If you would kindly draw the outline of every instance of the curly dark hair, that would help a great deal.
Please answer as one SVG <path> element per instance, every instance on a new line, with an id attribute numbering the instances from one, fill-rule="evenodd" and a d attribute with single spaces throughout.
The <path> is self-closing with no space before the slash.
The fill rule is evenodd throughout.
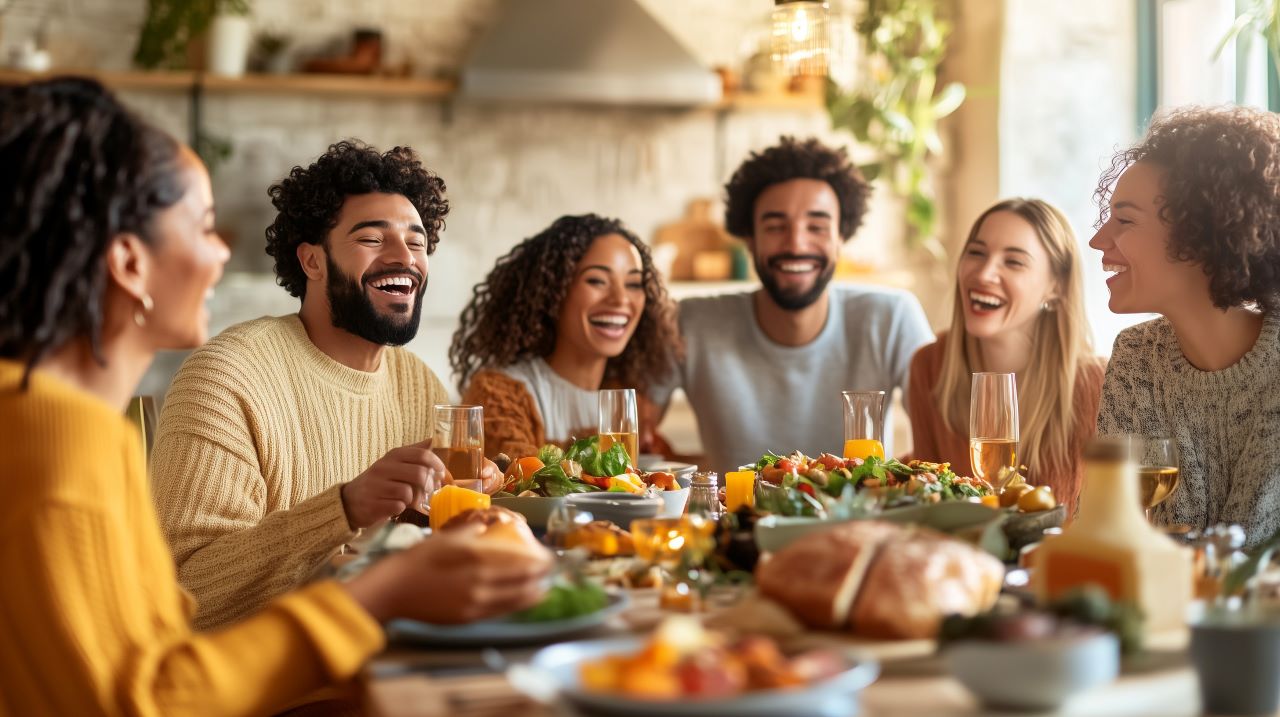
<path id="1" fill-rule="evenodd" d="M 149 243 L 151 222 L 159 211 L 177 203 L 186 192 L 178 158 L 179 143 L 126 110 L 100 83 L 86 78 L 65 77 L 0 89 L 0 168 L 0 248 L 0 356 L 26 361 L 25 385 L 31 369 L 47 354 L 75 338 L 87 335 L 95 360 L 105 365 L 100 345 L 107 277 L 104 256 L 114 236 L 133 232 Z"/>
<path id="2" fill-rule="evenodd" d="M 471 301 L 464 310 L 449 351 L 450 363 L 461 390 L 481 368 L 500 368 L 526 358 L 550 356 L 556 345 L 559 309 L 571 285 L 577 265 L 595 239 L 612 233 L 626 238 L 640 252 L 646 302 L 635 332 L 622 354 L 607 361 L 604 380 L 642 389 L 667 376 L 681 352 L 673 305 L 653 265 L 648 247 L 619 221 L 591 214 L 559 217 L 548 229 L 520 243 L 498 261 L 485 280 L 475 287 Z"/>
<path id="3" fill-rule="evenodd" d="M 1159 217 L 1169 228 L 1168 257 L 1201 265 L 1210 281 L 1209 292 L 1215 306 L 1224 310 L 1254 303 L 1269 313 L 1280 307 L 1280 115 L 1239 106 L 1214 108 L 1190 107 L 1177 109 L 1153 121 L 1145 137 L 1135 146 L 1116 153 L 1093 194 L 1100 207 L 1099 226 L 1109 218 L 1109 205 L 1116 181 L 1124 171 L 1137 162 L 1146 162 L 1163 169 Z"/>
<path id="4" fill-rule="evenodd" d="M 272 225 L 266 229 L 266 253 L 274 258 L 277 282 L 297 298 L 304 298 L 306 290 L 306 277 L 297 256 L 297 248 L 301 243 L 322 244 L 335 225 L 345 200 L 349 196 L 373 193 L 401 194 L 411 202 L 421 217 L 427 233 L 427 254 L 434 252 L 449 209 L 443 180 L 423 166 L 413 149 L 399 146 L 383 153 L 355 139 L 336 143 L 308 167 L 295 166 L 287 177 L 267 190 L 278 213 Z"/>
<path id="5" fill-rule="evenodd" d="M 778 145 L 751 154 L 735 172 L 725 187 L 727 198 L 725 216 L 726 229 L 735 236 L 748 240 L 754 233 L 754 212 L 756 199 L 768 186 L 796 179 L 815 179 L 824 181 L 831 186 L 839 202 L 839 234 L 845 242 L 852 237 L 861 224 L 866 211 L 871 188 L 856 166 L 852 164 L 844 148 L 832 149 L 812 138 L 801 142 L 790 136 L 783 136 Z"/>

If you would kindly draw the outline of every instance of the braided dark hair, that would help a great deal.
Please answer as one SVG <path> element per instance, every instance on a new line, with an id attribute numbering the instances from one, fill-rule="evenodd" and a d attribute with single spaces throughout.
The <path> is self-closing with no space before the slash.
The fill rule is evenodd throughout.
<path id="1" fill-rule="evenodd" d="M 434 252 L 449 209 L 443 180 L 423 166 L 417 154 L 409 147 L 396 147 L 382 154 L 359 140 L 345 140 L 330 146 L 327 151 L 308 167 L 295 166 L 287 177 L 269 188 L 268 192 L 279 215 L 266 231 L 266 253 L 274 258 L 277 282 L 297 298 L 305 297 L 307 279 L 297 255 L 297 247 L 302 243 L 321 244 L 336 225 L 345 200 L 349 196 L 373 193 L 399 194 L 407 198 L 419 213 L 427 234 L 427 254 Z"/>
<path id="2" fill-rule="evenodd" d="M 605 380 L 642 388 L 665 377 L 679 355 L 680 347 L 673 306 L 653 265 L 648 247 L 619 221 L 589 214 L 561 217 L 544 231 L 521 242 L 498 261 L 485 280 L 475 287 L 471 301 L 464 310 L 449 351 L 450 363 L 462 390 L 475 372 L 482 368 L 500 368 L 526 358 L 549 356 L 555 348 L 559 309 L 573 281 L 575 269 L 596 238 L 614 233 L 623 237 L 638 249 L 642 262 L 645 305 L 635 331 L 623 352 L 606 363 Z"/>
<path id="3" fill-rule="evenodd" d="M 796 179 L 814 179 L 826 182 L 833 189 L 839 204 L 839 234 L 846 242 L 857 231 L 866 212 L 871 188 L 857 167 L 853 165 L 845 149 L 831 149 L 813 138 L 798 142 L 794 137 L 783 136 L 778 145 L 751 154 L 735 172 L 725 187 L 727 197 L 725 217 L 726 229 L 733 235 L 747 240 L 754 235 L 754 214 L 756 198 L 770 186 Z"/>
<path id="4" fill-rule="evenodd" d="M 0 197 L 0 357 L 25 360 L 27 372 L 49 353 L 76 337 L 87 336 L 97 362 L 106 365 L 100 346 L 107 273 L 103 257 L 114 236 L 132 232 L 149 242 L 149 224 L 158 211 L 177 203 L 186 191 L 178 166 L 179 143 L 126 110 L 100 83 L 90 79 L 66 77 L 0 89 Z"/>

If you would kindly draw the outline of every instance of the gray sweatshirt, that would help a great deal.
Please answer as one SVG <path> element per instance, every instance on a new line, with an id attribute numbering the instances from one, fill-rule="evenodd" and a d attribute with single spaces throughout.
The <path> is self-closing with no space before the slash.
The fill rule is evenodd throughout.
<path id="1" fill-rule="evenodd" d="M 884 390 L 890 398 L 896 388 L 905 390 L 912 354 L 934 338 L 919 302 L 908 292 L 887 289 L 841 286 L 830 288 L 829 314 L 820 334 L 806 346 L 781 346 L 765 336 L 755 317 L 751 292 L 685 300 L 680 303 L 680 326 L 686 345 L 686 357 L 677 376 L 695 413 L 708 464 L 705 469 L 723 472 L 756 461 L 767 449 L 783 454 L 800 450 L 813 457 L 825 451 L 840 454 L 843 448 L 843 389 Z M 885 417 L 885 450 L 890 456 L 891 417 Z"/>

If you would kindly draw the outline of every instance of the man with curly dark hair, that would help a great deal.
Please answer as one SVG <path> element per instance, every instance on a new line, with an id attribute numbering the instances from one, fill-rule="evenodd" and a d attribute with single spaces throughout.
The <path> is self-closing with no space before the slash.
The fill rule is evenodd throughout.
<path id="1" fill-rule="evenodd" d="M 696 414 L 709 470 L 726 470 L 757 459 L 765 451 L 837 452 L 843 447 L 841 389 L 905 390 L 912 354 L 934 338 L 918 301 L 907 292 L 847 286 L 829 287 L 842 245 L 856 233 L 866 211 L 870 187 L 842 149 L 832 149 L 813 139 L 802 141 L 783 136 L 779 144 L 752 155 L 738 168 L 727 185 L 726 229 L 746 242 L 762 285 L 761 291 L 681 301 L 679 314 L 687 351 L 678 376 Z"/>
<path id="2" fill-rule="evenodd" d="M 1156 520 L 1202 528 L 1222 522 L 1244 525 L 1249 545 L 1255 545 L 1280 530 L 1280 152 L 1280 115 L 1241 107 L 1179 109 L 1155 120 L 1142 142 L 1117 154 L 1095 192 L 1101 206 L 1099 229 L 1089 246 L 1101 251 L 1112 311 L 1119 313 L 1158 313 L 1161 317 L 1122 331 L 1116 340 L 1104 383 L 1098 426 L 1099 434 L 1130 433 L 1176 439 L 1180 454 L 1180 488 L 1154 511 Z"/>
<path id="3" fill-rule="evenodd" d="M 401 146 L 383 153 L 356 141 L 338 142 L 308 167 L 297 167 L 268 191 L 279 214 L 267 232 L 267 252 L 275 258 L 278 282 L 302 301 L 298 314 L 256 319 L 229 328 L 190 356 L 173 381 L 160 419 L 151 463 L 157 509 L 185 587 L 200 600 L 196 624 L 205 629 L 227 623 L 305 581 L 360 532 L 417 505 L 445 475 L 445 467 L 430 449 L 435 404 L 449 402 L 445 386 L 421 360 L 400 346 L 416 335 L 429 264 L 448 210 L 443 181 L 425 168 L 412 150 Z M 501 482 L 496 466 L 487 462 L 482 475 L 493 489 Z"/>

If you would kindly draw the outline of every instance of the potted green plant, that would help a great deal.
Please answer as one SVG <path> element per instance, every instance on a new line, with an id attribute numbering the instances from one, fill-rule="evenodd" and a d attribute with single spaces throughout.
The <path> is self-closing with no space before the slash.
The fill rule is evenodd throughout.
<path id="1" fill-rule="evenodd" d="M 829 81 L 827 103 L 834 128 L 849 130 L 858 141 L 876 150 L 877 159 L 860 167 L 868 180 L 883 179 L 906 201 L 906 217 L 911 245 L 927 248 L 935 257 L 942 258 L 946 253 L 934 235 L 937 222 L 936 196 L 929 177 L 929 159 L 943 150 L 936 123 L 959 107 L 965 98 L 965 88 L 954 81 L 938 89 L 938 73 L 947 49 L 950 24 L 941 17 L 938 0 L 869 0 L 856 26 L 867 52 L 867 75 L 855 90 L 846 91 Z"/>
<path id="2" fill-rule="evenodd" d="M 252 37 L 252 27 L 247 0 L 219 0 L 215 5 L 215 13 L 210 23 L 208 40 L 206 69 L 212 74 L 233 77 L 242 76 L 246 69 Z"/>
<path id="3" fill-rule="evenodd" d="M 134 61 L 138 66 L 148 69 L 188 69 L 192 66 L 190 49 L 196 41 L 207 33 L 216 16 L 229 15 L 243 18 L 250 13 L 249 0 L 148 0 L 148 9 L 134 54 Z M 247 37 L 244 50 L 247 56 Z"/>

